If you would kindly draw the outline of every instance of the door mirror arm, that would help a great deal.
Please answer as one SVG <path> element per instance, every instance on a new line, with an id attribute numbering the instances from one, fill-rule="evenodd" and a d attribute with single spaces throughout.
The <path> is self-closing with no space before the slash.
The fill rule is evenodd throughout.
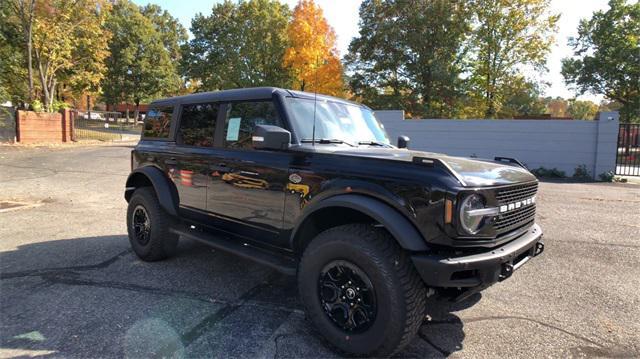
<path id="1" fill-rule="evenodd" d="M 410 138 L 407 136 L 399 136 L 397 140 L 397 147 L 400 148 L 408 148 L 408 146 L 410 142 Z"/>

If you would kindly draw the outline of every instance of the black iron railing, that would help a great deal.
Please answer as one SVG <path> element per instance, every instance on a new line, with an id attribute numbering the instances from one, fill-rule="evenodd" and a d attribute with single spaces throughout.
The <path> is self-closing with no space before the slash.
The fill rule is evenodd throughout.
<path id="1" fill-rule="evenodd" d="M 636 176 L 640 176 L 640 124 L 620 124 L 617 145 L 616 168 L 615 175 Z"/>
<path id="2" fill-rule="evenodd" d="M 141 121 L 133 119 L 125 119 L 120 112 L 93 111 L 89 112 L 76 110 L 71 112 L 73 126 L 72 137 L 73 141 L 91 140 L 108 141 L 118 141 L 138 138 L 142 129 Z"/>

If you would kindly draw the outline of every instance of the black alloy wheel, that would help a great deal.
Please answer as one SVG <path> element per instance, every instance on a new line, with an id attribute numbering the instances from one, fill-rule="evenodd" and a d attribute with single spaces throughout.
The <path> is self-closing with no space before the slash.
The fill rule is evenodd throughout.
<path id="1" fill-rule="evenodd" d="M 334 260 L 325 266 L 321 271 L 318 283 L 320 300 L 327 316 L 341 329 L 348 333 L 360 333 L 369 329 L 375 320 L 377 312 L 375 292 L 371 281 L 364 271 L 351 262 L 344 260 Z"/>
<path id="2" fill-rule="evenodd" d="M 149 216 L 146 210 L 143 205 L 139 205 L 135 207 L 132 216 L 132 221 L 135 239 L 143 246 L 149 242 L 151 233 L 151 224 Z"/>

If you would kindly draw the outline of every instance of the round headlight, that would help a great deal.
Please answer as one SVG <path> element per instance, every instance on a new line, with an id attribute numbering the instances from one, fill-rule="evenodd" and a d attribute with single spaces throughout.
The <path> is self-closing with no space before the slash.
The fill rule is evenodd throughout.
<path id="1" fill-rule="evenodd" d="M 484 214 L 480 214 L 485 207 L 485 202 L 482 196 L 476 194 L 472 194 L 463 200 L 460 207 L 460 222 L 464 230 L 470 234 L 476 234 L 480 229 L 483 223 Z"/>

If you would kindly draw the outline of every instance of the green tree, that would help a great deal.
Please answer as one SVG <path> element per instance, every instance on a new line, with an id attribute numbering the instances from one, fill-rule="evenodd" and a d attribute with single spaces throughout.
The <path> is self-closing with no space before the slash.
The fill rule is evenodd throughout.
<path id="1" fill-rule="evenodd" d="M 599 108 L 597 104 L 596 104 L 591 101 L 582 101 L 573 99 L 569 101 L 569 105 L 567 111 L 569 115 L 575 119 L 584 120 L 593 120 L 597 113 Z"/>
<path id="2" fill-rule="evenodd" d="M 444 117 L 457 116 L 458 101 L 463 91 L 460 75 L 463 71 L 464 42 L 470 30 L 469 7 L 466 1 L 458 0 L 397 1 L 385 0 L 365 0 L 360 7 L 360 35 L 352 41 L 349 47 L 349 53 L 345 58 L 350 74 L 350 90 L 356 98 L 378 109 L 404 109 L 411 116 Z"/>
<path id="3" fill-rule="evenodd" d="M 541 93 L 540 86 L 536 83 L 527 80 L 521 76 L 514 76 L 510 82 L 508 87 L 504 92 L 505 99 L 497 116 L 500 118 L 512 118 L 521 116 L 530 117 L 535 117 L 546 113 L 546 107 L 544 102 L 541 98 Z"/>
<path id="4" fill-rule="evenodd" d="M 19 21 L 14 12 L 10 2 L 0 2 L 0 104 L 9 101 L 18 104 L 28 101 L 29 91 L 27 84 L 28 75 L 25 66 L 25 53 L 23 43 L 24 38 L 18 25 L 17 21 Z"/>
<path id="5" fill-rule="evenodd" d="M 22 56 L 26 65 L 26 78 L 28 82 L 28 90 L 26 98 L 21 97 L 21 100 L 33 101 L 34 97 L 34 85 L 33 66 L 32 62 L 33 58 L 33 27 L 35 18 L 36 0 L 5 0 L 1 6 L 3 14 L 3 22 L 5 26 L 11 27 L 13 22 L 15 34 L 22 38 L 19 47 L 25 50 Z M 9 40 L 17 40 L 12 36 L 5 39 Z"/>
<path id="6" fill-rule="evenodd" d="M 491 118 L 496 117 L 504 103 L 512 82 L 517 76 L 523 67 L 529 66 L 539 70 L 544 70 L 547 55 L 553 42 L 553 36 L 559 16 L 548 14 L 549 0 L 476 0 L 473 5 L 475 14 L 474 32 L 471 43 L 473 49 L 471 59 L 472 68 L 470 82 L 472 88 L 471 95 L 483 100 L 477 102 L 483 106 L 478 109 L 486 117 Z"/>
<path id="7" fill-rule="evenodd" d="M 581 21 L 578 30 L 578 37 L 570 39 L 569 43 L 574 49 L 574 56 L 563 60 L 562 72 L 567 84 L 574 86 L 580 95 L 587 92 L 605 95 L 608 99 L 616 101 L 622 105 L 620 109 L 622 121 L 640 121 L 640 3 L 621 0 L 611 0 L 609 3 L 610 9 L 604 12 L 600 11 L 594 13 L 591 19 Z"/>
<path id="8" fill-rule="evenodd" d="M 172 26 L 163 27 L 158 25 L 160 16 L 168 19 L 168 15 L 155 8 L 147 9 L 149 13 L 146 17 L 139 7 L 128 1 L 117 1 L 106 23 L 106 28 L 111 32 L 112 37 L 108 44 L 110 53 L 106 61 L 108 70 L 107 75 L 103 83 L 104 99 L 107 104 L 132 103 L 136 105 L 136 115 L 141 102 L 151 100 L 156 97 L 173 95 L 179 92 L 182 83 L 177 71 L 176 61 L 172 60 L 172 55 L 177 56 L 179 46 L 180 36 L 168 31 L 169 35 L 163 36 L 163 32 Z"/>
<path id="9" fill-rule="evenodd" d="M 99 81 L 103 78 L 105 72 L 104 59 L 108 53 L 105 40 L 109 40 L 109 33 L 105 31 L 103 26 L 109 4 L 102 0 L 51 0 L 37 2 L 36 12 L 33 27 L 33 47 L 34 63 L 38 71 L 40 86 L 42 93 L 41 98 L 46 110 L 54 111 L 53 102 L 56 98 L 56 91 L 60 83 L 68 85 L 80 92 L 88 90 L 98 91 Z"/>
<path id="10" fill-rule="evenodd" d="M 192 82 L 200 85 L 200 90 L 212 90 L 258 86 L 277 86 L 286 87 L 291 84 L 292 76 L 284 67 L 283 60 L 288 43 L 287 26 L 291 17 L 291 12 L 288 7 L 275 0 L 250 0 L 237 3 L 227 0 L 214 6 L 210 15 L 206 16 L 198 13 L 192 21 L 191 32 L 193 36 L 185 52 L 183 63 L 183 67 L 187 76 Z"/>
<path id="11" fill-rule="evenodd" d="M 181 60 L 181 46 L 187 42 L 188 38 L 187 30 L 182 26 L 178 19 L 173 17 L 168 11 L 164 10 L 159 6 L 154 4 L 149 4 L 141 8 L 141 13 L 149 19 L 150 19 L 156 29 L 160 34 L 164 46 L 172 60 L 177 61 Z"/>

